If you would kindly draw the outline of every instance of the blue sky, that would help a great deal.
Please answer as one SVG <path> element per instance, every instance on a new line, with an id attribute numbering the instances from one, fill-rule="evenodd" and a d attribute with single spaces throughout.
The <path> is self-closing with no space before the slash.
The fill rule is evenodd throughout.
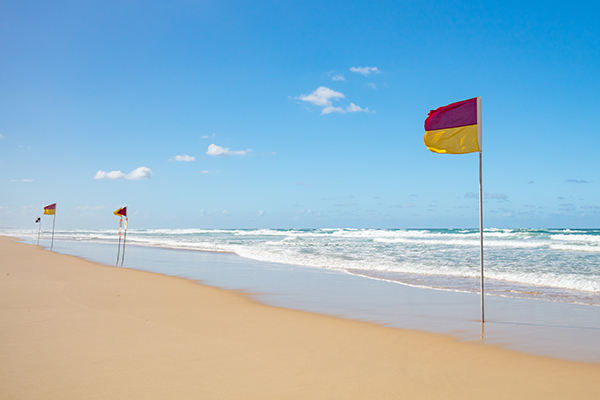
<path id="1" fill-rule="evenodd" d="M 600 6 L 597 2 L 345 1 L 104 1 L 4 1 L 0 10 L 0 227 L 33 228 L 43 206 L 57 201 L 57 228 L 113 228 L 117 222 L 111 211 L 127 204 L 132 228 L 155 228 L 478 227 L 478 154 L 454 156 L 430 153 L 423 144 L 423 123 L 430 109 L 481 95 L 483 107 L 484 221 L 486 227 L 600 227 L 600 172 L 598 113 L 600 92 Z"/>

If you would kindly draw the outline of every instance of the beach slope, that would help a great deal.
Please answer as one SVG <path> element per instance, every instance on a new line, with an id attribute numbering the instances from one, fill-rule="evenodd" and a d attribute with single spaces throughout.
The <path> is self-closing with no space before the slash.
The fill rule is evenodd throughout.
<path id="1" fill-rule="evenodd" d="M 234 399 L 482 399 L 562 399 L 567 398 L 598 399 L 600 395 L 600 365 L 579 363 L 515 352 L 480 344 L 460 342 L 449 336 L 382 327 L 372 324 L 263 305 L 242 294 L 202 285 L 188 280 L 133 270 L 100 265 L 71 256 L 56 254 L 32 245 L 21 244 L 14 238 L 0 237 L 0 399 L 159 399 L 171 398 Z"/>

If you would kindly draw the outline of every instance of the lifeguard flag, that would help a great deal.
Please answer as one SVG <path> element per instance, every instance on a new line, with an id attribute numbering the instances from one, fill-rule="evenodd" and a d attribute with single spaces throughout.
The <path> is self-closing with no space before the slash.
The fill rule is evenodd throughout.
<path id="1" fill-rule="evenodd" d="M 56 203 L 54 203 L 44 207 L 44 211 L 43 214 L 48 215 L 55 215 L 56 207 Z"/>
<path id="2" fill-rule="evenodd" d="M 127 216 L 127 207 L 122 207 L 124 208 L 120 208 L 112 213 L 115 215 L 118 216 Z"/>
<path id="3" fill-rule="evenodd" d="M 424 139 L 426 147 L 433 152 L 445 154 L 463 154 L 477 152 L 481 151 L 481 97 L 474 98 L 450 104 L 430 111 L 425 122 L 425 135 Z"/>

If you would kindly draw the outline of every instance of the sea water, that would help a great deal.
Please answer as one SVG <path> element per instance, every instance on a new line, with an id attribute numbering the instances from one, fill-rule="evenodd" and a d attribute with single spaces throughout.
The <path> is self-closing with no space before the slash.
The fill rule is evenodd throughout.
<path id="1" fill-rule="evenodd" d="M 129 229 L 126 242 L 130 245 L 189 250 L 234 253 L 244 258 L 275 263 L 340 271 L 359 276 L 419 287 L 460 292 L 480 292 L 480 232 L 473 229 L 239 229 L 232 230 L 177 229 Z M 538 229 L 486 229 L 484 233 L 484 255 L 485 289 L 486 295 L 545 300 L 596 306 L 600 306 L 600 230 Z M 117 230 L 61 230 L 55 232 L 55 240 L 66 240 L 116 244 L 118 237 Z M 37 230 L 3 230 L 3 234 L 37 240 Z M 49 240 L 49 232 L 42 232 L 42 240 Z"/>

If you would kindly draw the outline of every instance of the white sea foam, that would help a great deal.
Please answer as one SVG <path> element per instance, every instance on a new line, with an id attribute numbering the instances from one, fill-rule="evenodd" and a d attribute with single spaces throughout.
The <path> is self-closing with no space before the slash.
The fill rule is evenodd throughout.
<path id="1" fill-rule="evenodd" d="M 376 229 L 256 229 L 252 230 L 166 229 L 130 229 L 127 234 L 128 243 L 143 246 L 219 252 L 233 252 L 243 257 L 263 261 L 340 270 L 375 277 L 385 276 L 385 280 L 395 280 L 424 286 L 463 290 L 460 278 L 475 281 L 479 276 L 479 231 L 471 229 L 443 230 Z M 510 285 L 529 285 L 537 288 L 531 293 L 550 293 L 550 289 L 580 291 L 582 296 L 599 295 L 596 303 L 600 304 L 600 230 L 562 230 L 486 229 L 484 233 L 484 246 L 487 278 L 506 286 L 503 293 L 528 291 L 525 289 L 512 290 Z M 113 243 L 117 241 L 116 230 L 69 230 L 55 232 L 55 239 Z M 33 239 L 37 239 L 37 230 L 20 230 L 1 233 Z M 50 232 L 44 231 L 42 236 L 47 238 Z M 565 298 L 578 297 L 570 294 Z"/>

